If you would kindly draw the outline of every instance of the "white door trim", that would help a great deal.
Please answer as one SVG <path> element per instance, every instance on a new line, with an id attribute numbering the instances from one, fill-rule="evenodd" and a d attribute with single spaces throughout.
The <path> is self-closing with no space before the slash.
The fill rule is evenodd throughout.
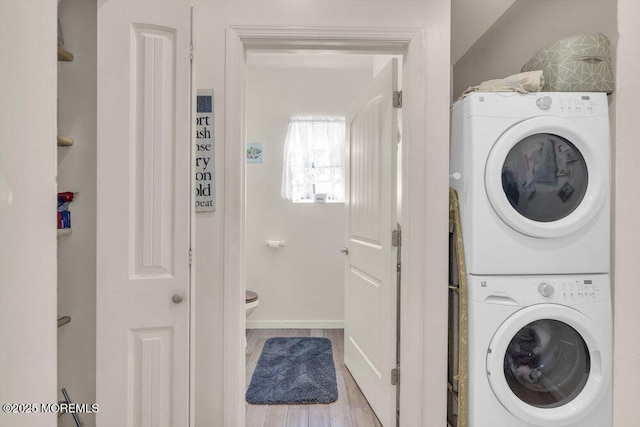
<path id="1" fill-rule="evenodd" d="M 228 26 L 226 30 L 225 92 L 224 249 L 224 422 L 225 426 L 244 426 L 245 360 L 243 342 L 245 323 L 244 305 L 245 277 L 244 269 L 245 205 L 245 78 L 246 70 L 245 53 L 247 49 L 274 48 L 300 49 L 311 48 L 382 53 L 405 54 L 403 69 L 403 168 L 402 177 L 403 193 L 401 221 L 403 232 L 402 270 L 401 355 L 402 371 L 411 373 L 403 376 L 400 385 L 401 426 L 423 426 L 431 407 L 434 415 L 444 413 L 440 407 L 444 399 L 429 399 L 444 387 L 446 379 L 446 311 L 435 317 L 424 308 L 447 306 L 447 269 L 446 260 L 448 208 L 447 169 L 441 166 L 448 163 L 448 141 L 431 141 L 427 139 L 442 132 L 428 132 L 426 113 L 435 109 L 427 106 L 426 87 L 432 76 L 427 72 L 426 61 L 429 55 L 425 29 L 341 28 L 242 26 Z M 426 319 L 438 332 L 432 335 L 425 327 Z M 431 426 L 446 421 L 430 418 Z M 431 371 L 441 375 L 425 374 L 425 363 Z M 433 167 L 429 183 L 426 179 L 429 166 Z M 434 376 L 442 379 L 440 384 L 429 380 Z M 426 256 L 437 254 L 430 262 Z M 430 268 L 427 281 L 427 268 L 433 265 L 437 268 Z M 429 340 L 429 346 L 425 346 L 425 338 Z"/>

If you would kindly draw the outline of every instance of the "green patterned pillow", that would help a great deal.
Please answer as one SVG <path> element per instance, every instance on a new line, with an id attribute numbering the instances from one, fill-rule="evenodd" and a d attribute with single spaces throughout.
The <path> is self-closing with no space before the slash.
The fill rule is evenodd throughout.
<path id="1" fill-rule="evenodd" d="M 572 36 L 558 41 L 546 48 L 541 50 L 528 62 L 522 67 L 522 71 L 542 70 L 545 77 L 544 91 L 579 92 L 605 92 L 610 93 L 614 91 L 614 77 L 611 63 L 610 48 L 610 40 L 601 33 Z"/>

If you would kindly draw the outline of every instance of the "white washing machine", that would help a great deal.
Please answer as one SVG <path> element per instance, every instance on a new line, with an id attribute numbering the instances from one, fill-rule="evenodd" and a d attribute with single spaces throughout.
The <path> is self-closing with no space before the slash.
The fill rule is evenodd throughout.
<path id="1" fill-rule="evenodd" d="M 564 276 L 468 276 L 469 306 L 469 427 L 612 427 L 612 322 L 609 279 L 607 275 L 568 275 Z"/>
<path id="2" fill-rule="evenodd" d="M 610 136 L 607 97 L 604 93 L 549 93 L 523 94 L 513 93 L 475 93 L 454 104 L 452 114 L 451 184 L 458 192 L 468 273 L 477 275 L 522 274 L 571 274 L 608 273 L 610 268 Z"/>

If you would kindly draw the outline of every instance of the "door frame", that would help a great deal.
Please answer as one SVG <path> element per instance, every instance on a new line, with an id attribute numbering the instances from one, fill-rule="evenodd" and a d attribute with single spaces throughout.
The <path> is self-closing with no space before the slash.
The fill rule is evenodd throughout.
<path id="1" fill-rule="evenodd" d="M 424 308 L 447 306 L 447 278 L 448 212 L 448 168 L 442 169 L 442 163 L 448 161 L 448 141 L 435 141 L 436 134 L 428 132 L 426 116 L 434 107 L 427 105 L 426 92 L 427 82 L 432 77 L 427 74 L 426 61 L 430 57 L 424 28 L 387 29 L 383 28 L 344 28 L 253 26 L 232 25 L 226 27 L 224 145 L 224 270 L 223 274 L 224 338 L 223 425 L 244 426 L 245 363 L 243 337 L 245 326 L 244 296 L 245 288 L 245 166 L 246 119 L 245 115 L 246 49 L 319 49 L 394 54 L 402 53 L 404 58 L 402 82 L 404 94 L 402 116 L 403 129 L 402 178 L 403 194 L 400 221 L 404 231 L 401 280 L 403 288 L 401 299 L 400 327 L 402 339 L 400 346 L 402 371 L 414 373 L 404 375 L 400 383 L 401 426 L 422 425 L 426 417 L 424 405 L 434 395 L 433 388 L 442 389 L 441 402 L 445 401 L 447 335 L 446 330 L 446 312 L 433 314 Z M 427 323 L 438 331 L 432 335 L 424 328 Z M 433 377 L 441 378 L 441 384 L 434 385 Z M 431 263 L 424 260 L 430 255 L 436 255 Z M 431 284 L 428 301 L 425 288 Z M 425 281 L 427 269 L 432 280 Z M 429 165 L 434 172 L 427 176 Z M 424 366 L 430 366 L 426 374 Z"/>

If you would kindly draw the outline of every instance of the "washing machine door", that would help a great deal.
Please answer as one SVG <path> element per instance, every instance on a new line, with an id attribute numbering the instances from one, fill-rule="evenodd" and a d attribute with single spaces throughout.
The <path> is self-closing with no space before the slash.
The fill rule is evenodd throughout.
<path id="1" fill-rule="evenodd" d="M 589 318 L 569 307 L 553 304 L 538 304 L 520 310 L 508 318 L 495 333 L 487 353 L 487 376 L 494 394 L 503 406 L 516 417 L 531 424 L 549 426 L 563 426 L 577 422 L 586 417 L 605 396 L 610 376 L 610 353 L 602 348 L 607 345 L 599 329 Z"/>
<path id="2" fill-rule="evenodd" d="M 597 141 L 574 121 L 557 117 L 536 117 L 516 124 L 503 133 L 491 149 L 485 169 L 485 183 L 488 198 L 493 208 L 503 221 L 515 230 L 526 235 L 542 238 L 555 238 L 573 233 L 585 226 L 601 209 L 606 199 L 609 168 L 608 141 Z"/>

